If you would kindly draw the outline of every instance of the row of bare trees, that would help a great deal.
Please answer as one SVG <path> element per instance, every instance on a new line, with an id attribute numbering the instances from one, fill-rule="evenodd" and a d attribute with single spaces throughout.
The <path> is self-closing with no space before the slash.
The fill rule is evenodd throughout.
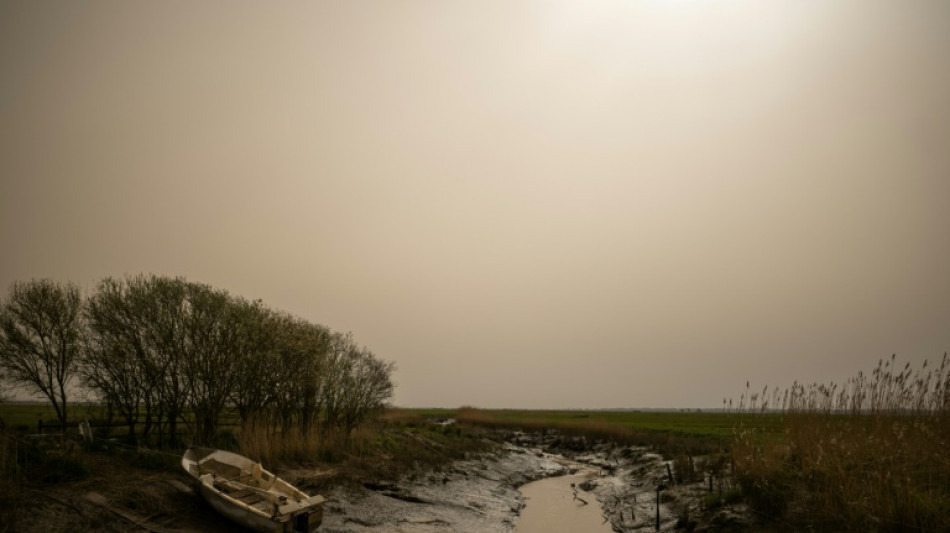
<path id="1" fill-rule="evenodd" d="M 348 433 L 384 406 L 393 394 L 392 366 L 357 344 L 349 334 L 342 334 L 203 284 L 158 275 L 103 279 L 92 294 L 84 299 L 77 285 L 44 280 L 14 283 L 0 309 L 0 368 L 8 383 L 22 385 L 48 398 L 62 424 L 67 420 L 67 398 L 78 386 L 92 392 L 128 425 L 132 438 L 174 439 L 185 423 L 197 444 L 210 444 L 226 411 L 234 409 L 242 421 L 263 416 L 277 421 L 285 430 L 295 426 L 307 433 L 314 431 Z"/>

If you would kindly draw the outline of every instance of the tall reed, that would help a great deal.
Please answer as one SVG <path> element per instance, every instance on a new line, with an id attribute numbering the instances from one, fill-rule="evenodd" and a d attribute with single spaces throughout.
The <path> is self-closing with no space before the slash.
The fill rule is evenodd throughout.
<path id="1" fill-rule="evenodd" d="M 242 424 L 236 438 L 239 450 L 245 456 L 268 463 L 279 462 L 336 462 L 346 454 L 359 455 L 364 451 L 372 437 L 372 430 L 363 425 L 348 433 L 334 428 L 312 428 L 305 430 L 302 425 L 296 424 L 285 427 L 277 417 L 262 414 L 250 417 Z"/>
<path id="2" fill-rule="evenodd" d="M 900 367 L 895 356 L 881 361 L 869 376 L 861 373 L 842 384 L 793 384 L 789 389 L 743 393 L 736 409 L 740 415 L 733 450 L 736 477 L 754 509 L 767 519 L 781 519 L 797 527 L 844 531 L 950 531 L 950 361 L 945 354 L 939 366 L 933 368 L 926 362 L 918 369 L 908 363 Z M 774 407 L 783 413 L 783 433 L 771 436 L 762 435 L 746 424 L 748 417 Z"/>

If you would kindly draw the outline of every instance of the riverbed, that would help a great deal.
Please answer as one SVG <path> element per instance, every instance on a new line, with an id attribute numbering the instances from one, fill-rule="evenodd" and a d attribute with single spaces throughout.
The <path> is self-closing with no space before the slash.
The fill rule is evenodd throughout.
<path id="1" fill-rule="evenodd" d="M 590 469 L 583 469 L 573 474 L 543 479 L 529 483 L 521 487 L 520 491 L 525 501 L 525 505 L 515 526 L 514 533 L 610 533 L 612 529 L 608 521 L 604 518 L 600 503 L 589 494 L 579 493 L 579 486 L 598 477 L 600 472 Z"/>
<path id="2" fill-rule="evenodd" d="M 708 490 L 704 482 L 666 487 L 658 503 L 656 487 L 668 485 L 668 461 L 644 448 L 620 447 L 603 443 L 567 448 L 557 444 L 561 437 L 516 434 L 495 453 L 454 463 L 445 469 L 405 479 L 365 484 L 361 487 L 341 488 L 324 493 L 328 499 L 322 533 L 396 532 L 401 533 L 471 532 L 486 533 L 554 533 L 561 531 L 592 533 L 644 533 L 656 531 L 658 513 L 661 531 L 670 532 L 683 527 L 701 531 L 740 531 L 748 523 L 742 508 L 725 508 L 697 523 L 701 502 Z"/>
<path id="3" fill-rule="evenodd" d="M 524 498 L 517 488 L 533 480 L 567 474 L 569 469 L 555 455 L 508 444 L 496 453 L 475 459 L 456 462 L 444 471 L 432 472 L 420 478 L 370 484 L 361 490 L 341 490 L 328 493 L 324 522 L 319 531 L 329 533 L 395 532 L 399 533 L 464 532 L 511 533 L 524 505 Z"/>

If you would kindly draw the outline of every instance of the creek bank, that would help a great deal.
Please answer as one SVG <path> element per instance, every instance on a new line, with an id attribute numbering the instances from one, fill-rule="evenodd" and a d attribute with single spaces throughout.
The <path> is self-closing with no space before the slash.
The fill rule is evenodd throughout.
<path id="1" fill-rule="evenodd" d="M 749 529 L 748 511 L 741 504 L 705 509 L 709 490 L 705 481 L 688 484 L 668 484 L 669 462 L 644 448 L 618 446 L 603 442 L 589 443 L 581 437 L 568 437 L 550 431 L 540 434 L 500 431 L 495 437 L 505 441 L 496 452 L 453 463 L 442 470 L 408 476 L 397 481 L 381 480 L 354 487 L 339 487 L 322 492 L 328 499 L 322 531 L 329 533 L 354 533 L 380 531 L 415 533 L 445 531 L 501 533 L 512 532 L 526 501 L 518 488 L 529 482 L 548 477 L 571 474 L 582 468 L 593 467 L 597 475 L 578 485 L 578 495 L 593 505 L 599 505 L 612 530 L 619 533 L 642 533 L 656 531 L 657 485 L 669 485 L 660 494 L 660 522 L 662 531 L 744 531 Z"/>
<path id="2" fill-rule="evenodd" d="M 308 467 L 277 469 L 280 476 L 310 493 L 320 493 L 329 499 L 320 532 L 340 533 L 381 532 L 425 533 L 432 532 L 512 533 L 526 502 L 518 487 L 538 479 L 594 469 L 596 475 L 577 484 L 578 496 L 603 513 L 614 532 L 654 532 L 656 507 L 656 483 L 665 482 L 667 461 L 645 449 L 590 442 L 553 433 L 533 434 L 498 432 L 491 436 L 498 444 L 494 451 L 450 463 L 438 470 L 423 471 L 394 480 L 372 479 L 339 470 Z M 83 465 L 96 475 L 86 480 L 23 487 L 16 507 L 13 530 L 65 533 L 84 531 L 107 533 L 134 529 L 133 523 L 88 500 L 88 492 L 101 493 L 114 507 L 143 517 L 167 530 L 208 533 L 233 531 L 233 526 L 190 490 L 180 490 L 180 485 L 190 481 L 179 468 L 151 470 L 139 468 L 134 456 L 84 453 Z M 750 531 L 748 512 L 738 505 L 697 512 L 708 488 L 702 483 L 675 486 L 661 493 L 661 524 L 664 532 L 674 529 L 700 531 Z"/>
<path id="3" fill-rule="evenodd" d="M 524 504 L 524 499 L 516 487 L 540 478 L 566 474 L 570 470 L 554 455 L 506 443 L 497 451 L 478 458 L 454 462 L 445 469 L 405 478 L 397 482 L 385 481 L 366 483 L 361 487 L 342 487 L 323 493 L 328 498 L 321 533 L 355 533 L 369 531 L 388 531 L 406 533 L 422 533 L 434 531 L 487 532 L 510 532 Z"/>
<path id="4" fill-rule="evenodd" d="M 602 508 L 603 515 L 611 524 L 613 531 L 620 533 L 643 533 L 656 531 L 658 485 L 664 488 L 659 493 L 660 531 L 748 531 L 751 527 L 748 508 L 743 504 L 721 505 L 712 508 L 708 503 L 722 487 L 721 481 L 710 491 L 707 478 L 699 475 L 699 481 L 691 483 L 671 483 L 671 474 L 675 472 L 675 465 L 647 448 L 631 446 L 620 446 L 605 441 L 591 442 L 583 437 L 569 437 L 554 431 L 540 433 L 513 433 L 508 440 L 516 445 L 534 447 L 547 453 L 599 469 L 600 475 L 578 486 L 581 490 L 596 497 Z"/>

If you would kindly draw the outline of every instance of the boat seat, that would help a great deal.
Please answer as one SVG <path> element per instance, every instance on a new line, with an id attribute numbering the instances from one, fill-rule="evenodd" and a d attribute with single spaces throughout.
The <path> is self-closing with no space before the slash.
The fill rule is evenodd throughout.
<path id="1" fill-rule="evenodd" d="M 254 493 L 248 494 L 236 499 L 237 499 L 248 505 L 252 505 L 261 501 L 265 501 L 265 498 L 259 494 Z"/>
<path id="2" fill-rule="evenodd" d="M 247 484 L 252 484 L 265 490 L 272 488 L 275 483 L 276 477 L 272 474 L 268 476 L 264 475 L 262 467 L 260 463 L 254 463 L 251 469 L 251 478 L 253 482 Z"/>
<path id="3" fill-rule="evenodd" d="M 219 461 L 213 458 L 209 458 L 204 460 L 198 464 L 199 471 L 203 474 L 206 473 L 210 473 L 230 479 L 234 479 L 246 473 L 239 468 Z"/>
<path id="4" fill-rule="evenodd" d="M 249 506 L 256 508 L 261 511 L 266 513 L 273 514 L 277 507 L 276 503 L 269 501 L 269 498 L 264 494 L 254 491 L 239 491 L 228 495 L 235 499 L 236 499 Z"/>
<path id="5" fill-rule="evenodd" d="M 218 480 L 216 486 L 224 493 L 230 497 L 251 505 L 260 502 L 267 502 L 268 505 L 280 505 L 286 503 L 280 500 L 281 495 L 268 492 L 264 490 L 248 485 L 227 480 Z"/>

